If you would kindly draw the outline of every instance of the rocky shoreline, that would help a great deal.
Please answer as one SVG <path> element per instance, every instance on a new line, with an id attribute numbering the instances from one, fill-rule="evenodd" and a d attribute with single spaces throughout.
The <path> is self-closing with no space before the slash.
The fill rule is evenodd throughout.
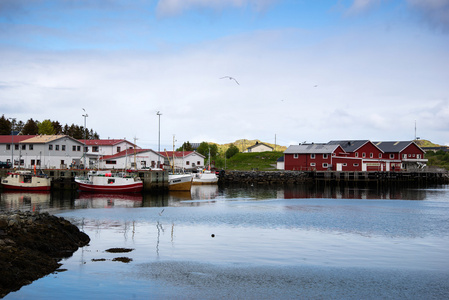
<path id="1" fill-rule="evenodd" d="M 0 299 L 9 293 L 17 290 L 33 281 L 56 271 L 62 265 L 58 262 L 63 258 L 70 257 L 78 248 L 87 245 L 90 241 L 89 236 L 79 230 L 77 226 L 62 218 L 45 213 L 16 211 L 18 212 L 0 212 Z"/>

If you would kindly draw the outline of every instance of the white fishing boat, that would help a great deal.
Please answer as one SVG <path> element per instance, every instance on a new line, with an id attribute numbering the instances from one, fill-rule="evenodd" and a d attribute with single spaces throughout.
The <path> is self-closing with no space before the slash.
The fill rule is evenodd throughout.
<path id="1" fill-rule="evenodd" d="M 204 171 L 197 173 L 196 172 L 193 176 L 193 180 L 192 184 L 195 185 L 209 185 L 216 184 L 218 183 L 218 179 L 217 175 L 213 172 L 209 170 L 204 170 Z"/>
<path id="2" fill-rule="evenodd" d="M 192 174 L 170 174 L 168 175 L 169 185 L 169 190 L 172 191 L 190 191 L 192 184 L 193 177 Z"/>
<path id="3" fill-rule="evenodd" d="M 131 193 L 141 192 L 143 188 L 143 183 L 139 177 L 134 175 L 130 173 L 112 173 L 109 171 L 89 171 L 86 177 L 79 176 L 74 178 L 76 183 L 77 183 L 79 190 L 83 191 L 92 192 L 98 192 Z"/>
<path id="4" fill-rule="evenodd" d="M 8 172 L 7 177 L 3 178 L 1 182 L 4 189 L 9 190 L 39 191 L 49 191 L 51 188 L 51 178 L 46 175 L 42 173 L 37 174 L 36 171 L 20 170 L 13 172 Z"/>

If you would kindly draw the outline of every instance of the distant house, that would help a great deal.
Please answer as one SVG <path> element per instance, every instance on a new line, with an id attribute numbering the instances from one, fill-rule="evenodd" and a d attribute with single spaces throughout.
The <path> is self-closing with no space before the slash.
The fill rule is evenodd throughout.
<path id="1" fill-rule="evenodd" d="M 263 143 L 256 142 L 256 144 L 247 148 L 246 151 L 247 152 L 262 152 L 273 151 L 274 148 L 270 146 Z"/>
<path id="2" fill-rule="evenodd" d="M 284 156 L 282 156 L 278 158 L 276 162 L 276 169 L 279 170 L 284 170 Z"/>
<path id="3" fill-rule="evenodd" d="M 138 169 L 159 168 L 162 166 L 157 163 L 163 164 L 165 157 L 157 152 L 150 149 L 127 149 L 113 155 L 109 155 L 101 156 L 98 161 L 100 169 Z"/>
<path id="4" fill-rule="evenodd" d="M 168 168 L 174 164 L 175 169 L 187 170 L 190 169 L 204 168 L 204 164 L 205 156 L 195 151 L 167 151 L 165 152 L 160 152 L 160 154 L 164 156 L 165 161 L 164 165 Z"/>
<path id="5" fill-rule="evenodd" d="M 426 164 L 428 160 L 424 158 L 425 151 L 421 148 L 413 141 L 390 141 L 388 142 L 374 142 L 374 144 L 384 152 L 384 158 L 387 159 L 392 160 L 390 169 L 394 167 L 406 170 L 412 170 L 418 168 L 422 168 Z M 398 160 L 400 163 L 399 165 Z"/>

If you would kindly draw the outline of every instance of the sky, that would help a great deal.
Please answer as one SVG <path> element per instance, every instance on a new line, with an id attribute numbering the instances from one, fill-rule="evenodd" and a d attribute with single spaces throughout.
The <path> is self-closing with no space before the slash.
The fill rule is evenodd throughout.
<path id="1" fill-rule="evenodd" d="M 30 119 L 41 121 L 48 119 L 63 124 L 84 126 L 97 132 L 101 138 L 127 139 L 143 148 L 171 150 L 185 142 L 214 142 L 220 144 L 233 142 L 238 139 L 256 139 L 269 143 L 285 146 L 306 142 L 318 143 L 339 140 L 404 141 L 418 137 L 449 146 L 449 0 L 135 0 L 0 0 L 0 114 L 25 122 Z"/>

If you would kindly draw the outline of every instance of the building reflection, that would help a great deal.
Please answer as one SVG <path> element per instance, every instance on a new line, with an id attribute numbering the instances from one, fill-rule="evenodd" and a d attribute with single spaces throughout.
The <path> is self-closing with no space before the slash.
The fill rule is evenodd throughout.
<path id="1" fill-rule="evenodd" d="M 8 191 L 0 194 L 1 205 L 0 207 L 4 210 L 8 210 L 10 211 L 15 210 L 34 211 L 38 211 L 49 208 L 51 203 L 51 196 L 50 192 L 32 192 L 12 191 Z"/>

